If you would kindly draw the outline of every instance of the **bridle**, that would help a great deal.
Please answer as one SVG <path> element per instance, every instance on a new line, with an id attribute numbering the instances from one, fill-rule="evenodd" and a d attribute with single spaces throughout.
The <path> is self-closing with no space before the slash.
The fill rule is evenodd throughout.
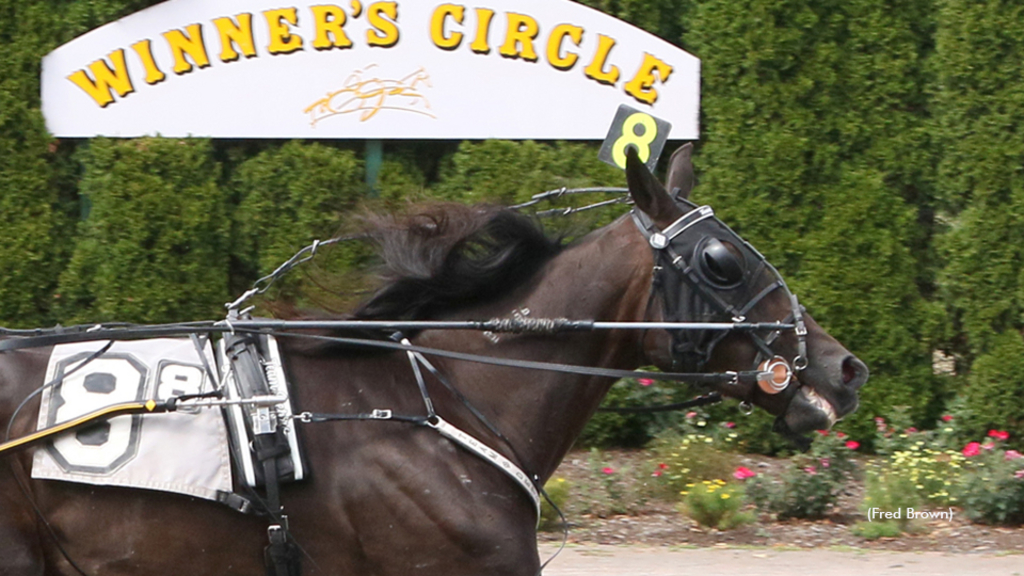
<path id="1" fill-rule="evenodd" d="M 657 298 L 661 300 L 665 321 L 684 319 L 695 321 L 727 318 L 739 322 L 745 321 L 747 314 L 777 289 L 785 291 L 791 310 L 782 323 L 792 325 L 797 341 L 797 353 L 791 361 L 775 353 L 771 348 L 784 330 L 772 330 L 765 337 L 755 331 L 746 332 L 758 351 L 754 364 L 760 371 L 773 373 L 770 379 L 757 380 L 759 386 L 766 394 L 778 394 L 788 388 L 795 375 L 808 366 L 806 326 L 803 309 L 778 272 L 757 250 L 716 217 L 711 206 L 699 206 L 676 197 L 676 203 L 685 213 L 662 231 L 648 215 L 635 207 L 631 212 L 632 219 L 654 252 L 651 292 L 648 301 L 648 311 Z M 721 332 L 671 330 L 670 355 L 673 370 L 701 372 L 710 360 L 716 346 L 729 333 Z M 756 291 L 756 283 L 766 271 L 774 277 L 768 285 Z M 749 393 L 743 402 L 750 404 Z"/>

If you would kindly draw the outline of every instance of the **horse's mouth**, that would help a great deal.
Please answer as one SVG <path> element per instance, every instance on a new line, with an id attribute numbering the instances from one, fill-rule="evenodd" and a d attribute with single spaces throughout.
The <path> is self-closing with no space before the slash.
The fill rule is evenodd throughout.
<path id="1" fill-rule="evenodd" d="M 795 395 L 785 413 L 779 418 L 782 431 L 791 435 L 802 435 L 815 430 L 828 430 L 846 415 L 854 411 L 858 405 L 855 397 L 849 402 L 838 402 L 831 400 L 811 386 L 804 384 Z"/>
<path id="2" fill-rule="evenodd" d="M 824 414 L 828 420 L 829 427 L 835 424 L 839 419 L 834 405 L 818 393 L 812 388 L 806 386 L 801 389 L 805 400 L 812 406 Z"/>

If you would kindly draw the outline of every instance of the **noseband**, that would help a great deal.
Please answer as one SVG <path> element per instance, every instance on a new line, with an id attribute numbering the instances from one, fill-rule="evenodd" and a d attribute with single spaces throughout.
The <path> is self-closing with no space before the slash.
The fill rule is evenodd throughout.
<path id="1" fill-rule="evenodd" d="M 729 319 L 735 322 L 745 321 L 746 315 L 775 290 L 785 290 L 792 312 L 781 322 L 793 325 L 797 341 L 797 354 L 790 362 L 770 349 L 783 331 L 774 329 L 764 337 L 753 330 L 747 333 L 759 351 L 754 365 L 763 372 L 772 372 L 772 378 L 757 383 L 768 394 L 778 394 L 789 386 L 794 372 L 802 371 L 808 364 L 806 341 L 807 331 L 802 307 L 776 269 L 754 248 L 715 216 L 711 207 L 698 206 L 676 198 L 677 204 L 687 212 L 662 231 L 644 212 L 634 208 L 631 213 L 633 220 L 654 251 L 654 265 L 648 309 L 657 296 L 661 298 L 666 321 L 707 321 Z M 715 347 L 729 332 L 671 330 L 671 355 L 674 370 L 701 372 L 710 360 Z M 756 292 L 756 283 L 766 270 L 775 278 L 765 287 Z"/>

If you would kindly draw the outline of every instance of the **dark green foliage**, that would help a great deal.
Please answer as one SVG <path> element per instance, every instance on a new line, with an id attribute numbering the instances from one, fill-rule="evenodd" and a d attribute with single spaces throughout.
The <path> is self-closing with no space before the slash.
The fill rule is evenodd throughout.
<path id="1" fill-rule="evenodd" d="M 530 141 L 518 142 L 492 140 L 480 142 L 464 142 L 454 155 L 438 186 L 439 193 L 447 199 L 462 202 L 491 202 L 510 204 L 527 201 L 533 194 L 562 187 L 607 186 L 624 186 L 624 176 L 621 171 L 597 160 L 597 148 L 591 145 L 559 142 L 550 145 Z"/>
<path id="2" fill-rule="evenodd" d="M 995 429 L 1010 431 L 1013 444 L 1019 444 L 1024 437 L 1024 377 L 1024 339 L 1016 330 L 993 337 L 990 350 L 975 361 L 966 386 L 962 392 L 966 405 L 971 408 L 963 420 L 957 424 L 972 437 L 983 437 L 988 430 Z"/>
<path id="3" fill-rule="evenodd" d="M 690 27 L 695 48 L 703 60 L 705 139 L 697 164 L 703 175 L 695 200 L 713 205 L 726 220 L 776 264 L 812 315 L 872 369 L 872 381 L 864 391 L 863 407 L 846 427 L 857 435 L 871 430 L 871 417 L 894 398 L 915 406 L 918 417 L 924 417 L 936 389 L 930 373 L 929 331 L 937 324 L 922 294 L 930 292 L 933 259 L 927 247 L 930 236 L 930 150 L 927 137 L 926 90 L 930 80 L 925 67 L 931 19 L 928 2 L 907 2 L 897 7 L 875 0 L 825 2 L 749 0 L 737 2 L 712 0 L 699 4 Z"/>
<path id="4" fill-rule="evenodd" d="M 679 44 L 682 38 L 685 46 L 686 37 L 684 33 L 691 21 L 688 17 L 696 2 L 692 0 L 575 0 L 580 3 L 594 8 L 628 22 L 671 42 Z"/>
<path id="5" fill-rule="evenodd" d="M 227 299 L 227 250 L 229 226 L 225 193 L 217 185 L 220 168 L 212 159 L 210 142 L 203 140 L 144 139 L 132 140 L 95 139 L 80 155 L 84 170 L 80 192 L 91 201 L 91 211 L 80 227 L 69 266 L 60 277 L 60 317 L 72 322 L 119 321 L 151 323 L 206 319 L 219 316 Z"/>
<path id="6" fill-rule="evenodd" d="M 937 129 L 944 145 L 939 181 L 949 229 L 941 245 L 947 262 L 941 278 L 944 295 L 957 329 L 950 345 L 959 356 L 961 367 L 971 369 L 965 402 L 973 414 L 972 428 L 980 432 L 987 426 L 1015 430 L 1018 438 L 1024 431 L 1024 404 L 1020 401 L 1021 332 L 1024 326 L 1024 141 L 1020 136 L 1024 121 L 1024 7 L 1014 3 L 993 0 L 982 2 L 948 0 L 938 3 L 937 65 L 940 81 L 937 102 Z"/>
<path id="7" fill-rule="evenodd" d="M 292 140 L 280 147 L 266 150 L 240 164 L 234 173 L 233 186 L 240 203 L 234 215 L 236 226 L 234 253 L 250 276 L 259 277 L 269 274 L 303 247 L 317 240 L 326 240 L 337 235 L 344 215 L 353 208 L 364 192 L 362 165 L 353 152 L 319 144 L 306 144 Z M 294 274 L 281 282 L 273 296 L 291 300 L 296 299 L 301 275 Z M 335 257 L 345 255 L 346 247 L 331 252 Z"/>

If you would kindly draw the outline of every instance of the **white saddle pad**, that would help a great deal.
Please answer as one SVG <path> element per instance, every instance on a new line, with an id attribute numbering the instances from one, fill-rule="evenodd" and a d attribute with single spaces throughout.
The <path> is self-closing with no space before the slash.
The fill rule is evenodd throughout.
<path id="1" fill-rule="evenodd" d="M 220 409 L 195 409 L 191 412 L 123 416 L 61 435 L 35 452 L 31 476 L 35 478 L 170 491 L 212 500 L 232 491 L 231 463 L 226 426 Z M 49 362 L 45 382 L 52 382 L 65 375 L 61 381 L 43 392 L 37 427 L 45 428 L 120 402 L 165 398 L 211 391 L 218 384 L 211 381 L 197 348 L 190 339 L 151 339 L 138 341 L 119 341 L 100 357 L 75 370 L 89 356 L 106 345 L 106 341 L 60 345 L 55 347 Z M 204 349 L 206 364 L 216 371 L 211 347 L 207 344 Z"/>

